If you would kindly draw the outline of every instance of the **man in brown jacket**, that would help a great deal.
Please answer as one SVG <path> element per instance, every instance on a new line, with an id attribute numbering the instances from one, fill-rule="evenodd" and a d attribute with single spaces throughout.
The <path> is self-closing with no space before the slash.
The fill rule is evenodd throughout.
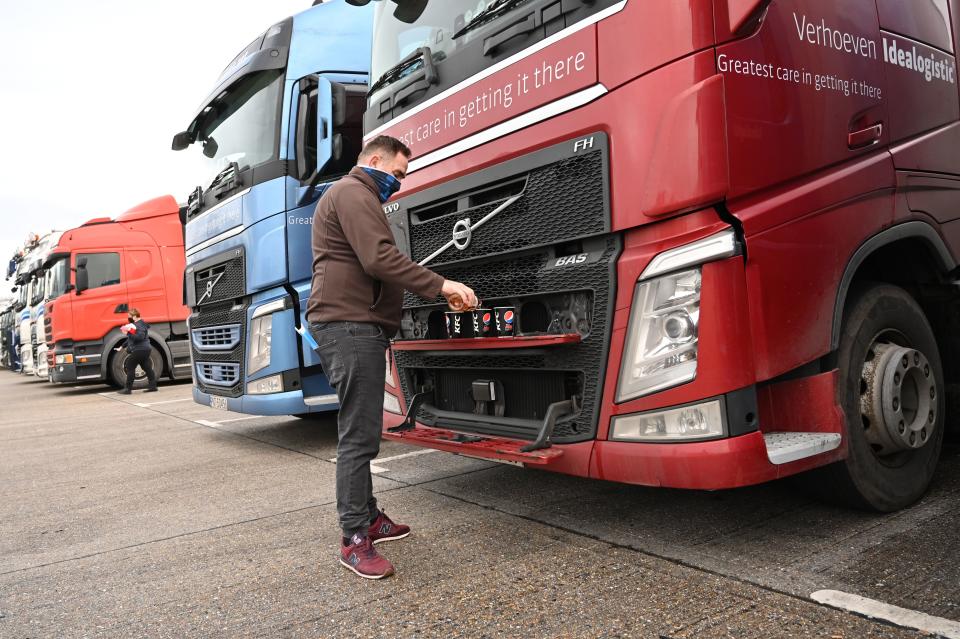
<path id="1" fill-rule="evenodd" d="M 360 576 L 376 580 L 394 574 L 393 565 L 375 551 L 374 543 L 407 537 L 410 527 L 393 522 L 379 508 L 373 495 L 370 462 L 378 455 L 381 439 L 386 347 L 399 328 L 404 288 L 426 299 L 457 295 L 469 305 L 476 305 L 475 293 L 465 285 L 448 280 L 416 264 L 399 251 L 382 206 L 398 189 L 406 173 L 411 150 L 397 139 L 381 135 L 367 144 L 359 155 L 358 166 L 326 191 L 318 204 L 313 220 L 312 245 L 314 255 L 312 289 L 306 313 L 324 372 L 339 398 L 336 486 L 338 516 L 343 535 L 340 546 L 340 563 Z"/>

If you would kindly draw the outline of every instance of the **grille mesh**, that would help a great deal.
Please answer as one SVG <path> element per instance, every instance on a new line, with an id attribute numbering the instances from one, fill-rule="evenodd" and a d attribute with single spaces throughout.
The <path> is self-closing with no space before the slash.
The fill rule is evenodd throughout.
<path id="1" fill-rule="evenodd" d="M 456 280 L 469 272 L 469 277 L 463 278 L 473 286 L 482 299 L 517 298 L 559 291 L 589 290 L 593 292 L 593 325 L 590 332 L 579 344 L 547 349 L 536 354 L 475 354 L 411 351 L 395 351 L 396 364 L 400 370 L 428 370 L 437 375 L 470 369 L 477 371 L 477 379 L 493 370 L 523 369 L 528 370 L 577 372 L 582 375 L 582 408 L 580 417 L 575 420 L 557 425 L 554 440 L 563 443 L 586 440 L 595 436 L 607 346 L 605 337 L 609 332 L 614 265 L 620 250 L 619 237 L 607 236 L 601 259 L 593 262 L 552 269 L 547 268 L 547 254 L 541 253 L 486 263 L 483 268 L 465 268 L 449 267 L 436 270 L 445 277 Z M 405 396 L 411 397 L 410 378 L 405 374 L 400 376 Z M 421 307 L 430 303 L 413 296 L 413 307 Z M 526 434 L 518 432 L 516 437 L 521 438 Z"/>
<path id="2" fill-rule="evenodd" d="M 196 369 L 198 377 L 205 385 L 228 387 L 232 386 L 239 381 L 240 368 L 239 364 L 233 363 L 201 362 L 196 362 Z"/>
<path id="3" fill-rule="evenodd" d="M 223 350 L 231 350 L 239 344 L 241 333 L 241 327 L 238 323 L 233 325 L 217 326 L 206 328 L 192 329 L 193 344 L 196 349 L 200 351 Z"/>
<path id="4" fill-rule="evenodd" d="M 198 306 L 209 305 L 220 301 L 237 299 L 245 295 L 245 260 L 242 254 L 227 261 L 205 268 L 194 273 L 194 282 L 196 298 Z"/>
<path id="5" fill-rule="evenodd" d="M 236 382 L 230 387 L 205 383 L 196 368 L 197 377 L 196 382 L 201 391 L 212 394 L 229 397 L 238 397 L 242 394 L 245 359 L 245 325 L 247 305 L 236 305 L 232 302 L 222 302 L 218 304 L 204 305 L 194 311 L 190 318 L 190 327 L 193 334 L 211 329 L 217 329 L 227 326 L 236 326 L 239 331 L 235 345 L 231 349 L 219 350 L 198 350 L 193 340 L 191 344 L 191 354 L 195 363 L 202 362 L 212 364 L 228 364 L 236 367 Z"/>
<path id="6" fill-rule="evenodd" d="M 463 252 L 452 247 L 429 263 L 431 267 L 485 256 L 501 254 L 605 233 L 603 155 L 599 150 L 535 169 L 530 172 L 522 197 L 474 232 L 469 246 Z M 416 210 L 411 211 L 410 239 L 414 260 L 419 261 L 433 253 L 451 240 L 454 223 L 468 217 L 474 224 L 509 198 L 504 199 L 421 222 L 416 221 Z"/>

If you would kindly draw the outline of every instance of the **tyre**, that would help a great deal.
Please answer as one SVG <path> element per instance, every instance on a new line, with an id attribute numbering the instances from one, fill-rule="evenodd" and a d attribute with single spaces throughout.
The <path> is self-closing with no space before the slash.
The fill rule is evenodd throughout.
<path id="1" fill-rule="evenodd" d="M 905 290 L 892 285 L 874 284 L 863 288 L 851 297 L 845 310 L 838 356 L 840 375 L 839 400 L 845 416 L 848 459 L 814 472 L 813 480 L 819 492 L 830 499 L 863 509 L 890 512 L 907 507 L 924 495 L 933 477 L 942 447 L 945 418 L 945 386 L 938 346 L 931 327 L 919 305 Z"/>
<path id="2" fill-rule="evenodd" d="M 118 351 L 113 351 L 110 360 L 108 367 L 108 382 L 115 387 L 120 388 L 124 386 L 126 379 L 126 374 L 123 368 L 129 353 L 125 350 Z M 150 361 L 159 381 L 162 376 L 164 371 L 163 366 L 163 360 L 159 352 L 155 347 L 151 346 Z M 148 383 L 146 375 L 139 365 L 135 372 L 134 388 L 145 388 Z"/>

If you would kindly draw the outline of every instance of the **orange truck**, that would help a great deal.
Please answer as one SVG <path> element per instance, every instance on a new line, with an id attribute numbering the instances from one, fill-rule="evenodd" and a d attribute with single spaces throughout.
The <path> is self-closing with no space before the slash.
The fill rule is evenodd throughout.
<path id="1" fill-rule="evenodd" d="M 151 328 L 151 362 L 158 375 L 176 379 L 189 379 L 191 368 L 187 320 L 190 311 L 183 303 L 183 284 L 185 261 L 180 207 L 172 196 L 167 195 L 144 202 L 115 218 L 95 218 L 65 233 L 45 264 L 50 291 L 44 314 L 44 325 L 50 382 L 61 383 L 103 380 L 115 386 L 123 385 L 125 378 L 123 365 L 127 355 L 124 349 L 116 350 L 125 338 L 119 328 L 126 323 L 128 309 L 136 307 Z M 144 377 L 143 372 L 137 368 L 138 382 Z"/>

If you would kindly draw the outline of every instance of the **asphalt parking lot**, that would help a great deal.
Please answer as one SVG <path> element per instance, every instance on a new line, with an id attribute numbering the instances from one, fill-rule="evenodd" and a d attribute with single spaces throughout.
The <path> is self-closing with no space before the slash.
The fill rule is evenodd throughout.
<path id="1" fill-rule="evenodd" d="M 389 515 L 414 527 L 410 538 L 380 546 L 399 574 L 381 583 L 357 579 L 337 564 L 334 497 L 335 417 L 309 421 L 228 414 L 192 403 L 189 385 L 165 385 L 158 394 L 119 396 L 104 386 L 58 387 L 0 371 L 0 637 L 517 637 L 917 637 L 925 634 L 818 603 L 811 595 L 826 590 L 861 596 L 928 615 L 920 618 L 949 638 L 960 623 L 960 445 L 948 445 L 933 488 L 925 500 L 905 512 L 883 516 L 845 510 L 816 502 L 790 482 L 715 493 L 638 488 L 567 477 L 386 443 L 376 463 L 376 489 Z"/>

